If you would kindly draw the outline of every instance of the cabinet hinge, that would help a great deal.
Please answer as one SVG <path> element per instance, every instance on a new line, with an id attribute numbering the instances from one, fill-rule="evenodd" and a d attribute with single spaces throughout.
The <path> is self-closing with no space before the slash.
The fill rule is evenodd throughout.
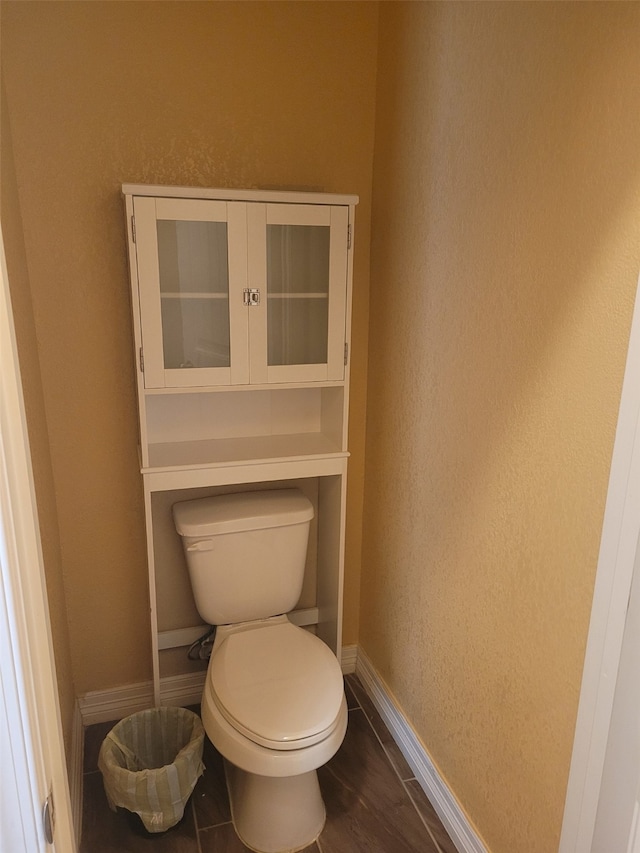
<path id="1" fill-rule="evenodd" d="M 44 804 L 42 814 L 42 818 L 44 834 L 47 844 L 52 845 L 54 841 L 55 813 L 54 807 L 53 794 L 51 790 Z"/>
<path id="2" fill-rule="evenodd" d="M 348 225 L 347 234 L 347 249 L 349 250 L 351 249 L 352 241 L 352 225 L 350 224 Z"/>
<path id="3" fill-rule="evenodd" d="M 345 366 L 349 363 L 348 362 L 349 344 L 345 341 L 344 350 L 344 364 Z"/>
<path id="4" fill-rule="evenodd" d="M 131 217 L 131 227 L 132 239 L 133 243 L 136 243 L 136 235 L 135 218 L 133 214 Z"/>
<path id="5" fill-rule="evenodd" d="M 143 349 L 141 346 L 139 350 L 139 356 L 140 370 L 143 374 L 144 372 L 144 360 Z"/>

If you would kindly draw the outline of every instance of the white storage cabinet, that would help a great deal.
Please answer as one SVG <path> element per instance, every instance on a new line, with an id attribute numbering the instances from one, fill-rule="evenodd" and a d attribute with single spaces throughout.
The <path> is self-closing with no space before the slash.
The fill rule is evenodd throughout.
<path id="1" fill-rule="evenodd" d="M 140 455 L 145 494 L 155 703 L 192 701 L 201 689 L 203 667 L 186 662 L 185 648 L 201 631 L 178 538 L 172 526 L 170 507 L 175 501 L 227 491 L 297 485 L 313 500 L 316 512 L 301 608 L 291 618 L 308 625 L 339 655 L 341 634 L 352 263 L 352 234 L 356 195 L 181 188 L 125 184 L 123 188 L 127 217 L 140 433 Z"/>

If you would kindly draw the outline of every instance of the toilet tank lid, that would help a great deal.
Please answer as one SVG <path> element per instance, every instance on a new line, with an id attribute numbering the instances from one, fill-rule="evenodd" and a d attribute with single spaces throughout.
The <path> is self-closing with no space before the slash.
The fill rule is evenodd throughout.
<path id="1" fill-rule="evenodd" d="M 282 526 L 306 522 L 312 519 L 314 514 L 313 506 L 310 501 L 299 489 L 267 490 L 219 495 L 173 504 L 173 516 L 177 531 L 182 536 L 210 536 L 228 533 Z"/>

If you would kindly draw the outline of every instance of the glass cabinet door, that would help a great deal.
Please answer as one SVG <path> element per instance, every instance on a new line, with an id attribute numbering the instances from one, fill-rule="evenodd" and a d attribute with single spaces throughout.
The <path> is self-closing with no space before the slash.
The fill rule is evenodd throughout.
<path id="1" fill-rule="evenodd" d="M 159 388 L 343 380 L 346 310 L 348 207 L 339 205 L 247 202 L 135 196 L 134 212 L 145 388 Z"/>
<path id="2" fill-rule="evenodd" d="M 228 254 L 227 247 L 227 222 L 157 220 L 157 229 L 163 353 L 164 369 L 230 367 L 229 302 Z"/>
<path id="3" fill-rule="evenodd" d="M 134 207 L 136 223 L 146 387 L 193 386 L 247 381 L 246 357 L 242 375 L 242 353 L 246 348 L 246 320 L 239 316 L 241 307 L 233 297 L 242 293 L 242 263 L 237 260 L 238 251 L 245 251 L 244 205 L 223 202 L 200 200 L 136 198 Z M 238 363 L 232 357 L 232 341 L 239 348 Z"/>
<path id="4" fill-rule="evenodd" d="M 329 225 L 302 225 L 266 224 L 267 344 L 267 362 L 268 366 L 327 363 L 330 229 Z"/>
<path id="5" fill-rule="evenodd" d="M 342 380 L 344 373 L 345 301 L 347 269 L 347 209 L 337 206 L 278 204 L 250 205 L 249 216 L 249 243 L 260 247 L 249 267 L 249 277 L 266 296 L 266 309 L 261 314 L 250 311 L 251 382 Z"/>

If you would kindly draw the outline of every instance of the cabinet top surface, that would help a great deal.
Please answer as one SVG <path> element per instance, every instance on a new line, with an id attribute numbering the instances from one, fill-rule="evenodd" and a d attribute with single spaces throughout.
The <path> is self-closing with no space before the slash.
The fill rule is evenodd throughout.
<path id="1" fill-rule="evenodd" d="M 124 183 L 121 188 L 124 196 L 144 196 L 173 198 L 212 199 L 234 201 L 255 201 L 262 202 L 349 205 L 356 205 L 360 199 L 357 195 L 302 191 L 294 190 L 242 189 L 187 187 L 164 186 L 145 184 L 132 184 Z"/>

